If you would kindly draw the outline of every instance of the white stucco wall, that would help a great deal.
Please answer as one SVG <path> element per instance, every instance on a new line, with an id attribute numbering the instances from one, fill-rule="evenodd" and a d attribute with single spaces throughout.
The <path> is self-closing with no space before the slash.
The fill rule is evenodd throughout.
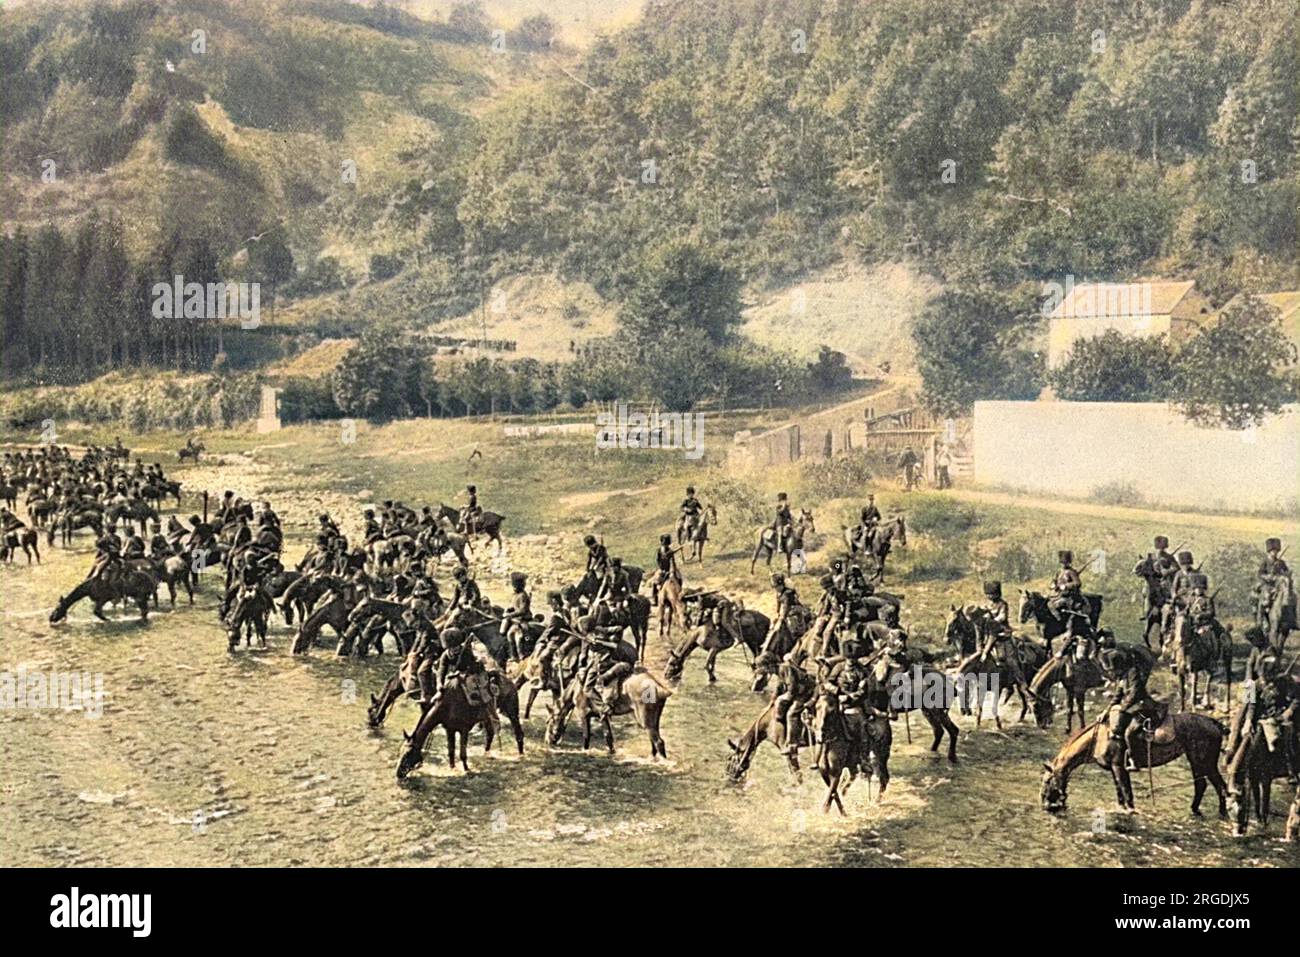
<path id="1" fill-rule="evenodd" d="M 1198 428 L 1163 403 L 977 402 L 974 408 L 974 472 L 976 483 L 1085 497 L 1103 484 L 1131 482 L 1151 504 L 1235 509 L 1273 507 L 1300 498 L 1300 407 L 1292 406 L 1257 429 L 1242 431 Z"/>

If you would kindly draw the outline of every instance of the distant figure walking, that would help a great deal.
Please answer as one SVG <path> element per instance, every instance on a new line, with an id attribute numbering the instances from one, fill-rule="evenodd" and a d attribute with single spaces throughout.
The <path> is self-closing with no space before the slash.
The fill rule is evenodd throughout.
<path id="1" fill-rule="evenodd" d="M 918 470 L 920 461 L 915 451 L 909 445 L 899 457 L 898 466 L 901 472 L 905 491 L 911 491 L 916 487 Z"/>
<path id="2" fill-rule="evenodd" d="M 952 487 L 950 475 L 951 457 L 949 447 L 945 444 L 940 446 L 935 460 L 937 484 L 938 490 L 947 489 Z"/>

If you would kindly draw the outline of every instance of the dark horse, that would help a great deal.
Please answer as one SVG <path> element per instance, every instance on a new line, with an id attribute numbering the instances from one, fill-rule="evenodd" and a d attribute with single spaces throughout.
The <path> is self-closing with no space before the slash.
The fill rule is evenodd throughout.
<path id="1" fill-rule="evenodd" d="M 1153 646 L 1151 640 L 1151 632 L 1153 628 L 1159 633 L 1162 628 L 1162 609 L 1169 597 L 1164 577 L 1157 570 L 1153 556 L 1149 554 L 1134 566 L 1134 574 L 1146 581 L 1146 610 L 1144 616 L 1143 640 L 1149 650 L 1156 651 L 1161 642 Z"/>
<path id="2" fill-rule="evenodd" d="M 1135 767 L 1142 768 L 1162 766 L 1185 754 L 1194 776 L 1194 792 L 1190 811 L 1197 816 L 1208 783 L 1214 786 L 1219 800 L 1219 813 L 1222 818 L 1227 816 L 1226 787 L 1218 768 L 1218 757 L 1226 730 L 1221 724 L 1205 716 L 1192 713 L 1179 713 L 1170 716 L 1156 732 L 1149 749 L 1137 746 L 1130 755 Z M 1134 807 L 1131 783 L 1126 769 L 1117 767 L 1111 759 L 1109 723 L 1104 719 L 1083 728 L 1065 743 L 1051 763 L 1046 763 L 1040 798 L 1045 811 L 1058 814 L 1066 809 L 1069 777 L 1076 768 L 1091 762 L 1111 771 L 1120 808 L 1132 811 Z"/>
<path id="3" fill-rule="evenodd" d="M 498 554 L 503 548 L 503 541 L 501 537 L 501 529 L 506 516 L 490 511 L 482 511 L 475 517 L 473 530 L 465 529 L 464 533 L 471 539 L 479 533 L 484 534 L 489 542 L 495 542 L 498 547 Z M 460 516 L 459 510 L 445 504 L 440 503 L 436 517 L 440 520 L 446 517 L 453 526 L 459 530 Z"/>
<path id="4" fill-rule="evenodd" d="M 82 582 L 66 596 L 61 596 L 48 621 L 53 624 L 64 620 L 70 608 L 83 599 L 88 598 L 93 602 L 93 614 L 102 621 L 108 620 L 103 613 L 103 606 L 112 601 L 133 600 L 139 609 L 141 620 L 147 620 L 150 600 L 155 597 L 158 582 L 145 571 L 127 571 L 120 585 L 114 586 L 99 578 L 90 578 Z"/>
<path id="5" fill-rule="evenodd" d="M 1052 651 L 1051 642 L 1065 634 L 1068 626 L 1068 618 L 1058 619 L 1049 607 L 1047 597 L 1035 591 L 1022 590 L 1020 591 L 1019 620 L 1022 625 L 1032 620 L 1038 623 L 1049 653 Z M 1103 604 L 1103 596 L 1095 594 L 1083 595 L 1089 606 L 1088 620 L 1092 634 L 1096 634 Z"/>
<path id="6" fill-rule="evenodd" d="M 490 751 L 496 732 L 490 721 L 487 704 L 472 704 L 461 681 L 456 681 L 442 691 L 435 706 L 424 711 L 413 733 L 404 733 L 405 746 L 400 756 L 396 774 L 399 780 L 405 778 L 410 772 L 423 763 L 423 750 L 428 737 L 439 725 L 444 727 L 447 739 L 449 768 L 454 770 L 456 763 L 456 743 L 458 735 L 460 742 L 460 762 L 463 770 L 468 772 L 467 749 L 469 732 L 477 725 L 485 724 L 485 753 Z M 492 672 L 489 681 L 495 685 L 498 681 L 501 687 L 497 691 L 497 705 L 500 712 L 506 715 L 513 728 L 519 753 L 523 754 L 523 732 L 519 720 L 517 689 L 501 672 Z"/>
<path id="7" fill-rule="evenodd" d="M 799 516 L 788 528 L 778 545 L 776 532 L 770 525 L 758 529 L 755 548 L 751 561 L 750 573 L 753 573 L 757 560 L 763 556 L 766 566 L 771 567 L 772 558 L 779 551 L 784 555 L 787 573 L 791 571 L 792 556 L 795 551 L 802 550 L 805 534 L 816 532 L 813 514 L 809 509 L 801 508 Z"/>
<path id="8" fill-rule="evenodd" d="M 1051 694 L 1054 685 L 1060 682 L 1065 692 L 1067 719 L 1067 734 L 1072 731 L 1074 717 L 1077 712 L 1082 729 L 1087 723 L 1085 712 L 1085 699 L 1087 690 L 1104 685 L 1103 676 L 1095 663 L 1088 659 L 1075 660 L 1067 669 L 1068 659 L 1052 655 L 1033 676 L 1028 689 L 1033 701 L 1033 709 L 1037 724 L 1041 729 L 1050 726 L 1055 709 Z"/>
<path id="9" fill-rule="evenodd" d="M 671 650 L 665 670 L 665 679 L 675 682 L 681 678 L 686 660 L 698 646 L 708 651 L 705 668 L 710 684 L 716 681 L 715 667 L 719 654 L 736 644 L 734 637 L 724 628 L 713 623 L 710 616 L 689 632 L 681 645 Z M 744 608 L 737 613 L 737 622 L 743 643 L 749 650 L 751 658 L 758 655 L 771 623 L 765 614 Z"/>
<path id="10" fill-rule="evenodd" d="M 1262 828 L 1267 829 L 1270 815 L 1272 783 L 1276 778 L 1286 778 L 1288 771 L 1284 748 L 1286 743 L 1277 739 L 1270 748 L 1266 730 L 1262 723 L 1245 735 L 1235 754 L 1231 755 L 1227 769 L 1232 809 L 1235 820 L 1235 836 L 1246 836 L 1252 805 Z"/>

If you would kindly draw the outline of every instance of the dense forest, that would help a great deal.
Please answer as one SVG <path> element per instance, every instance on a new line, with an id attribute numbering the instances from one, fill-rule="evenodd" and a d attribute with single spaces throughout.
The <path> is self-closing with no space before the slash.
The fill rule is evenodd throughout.
<path id="1" fill-rule="evenodd" d="M 620 304 L 633 343 L 596 348 L 645 356 L 649 344 L 637 294 L 685 241 L 693 260 L 725 278 L 726 298 L 795 279 L 821 264 L 910 260 L 951 284 L 1018 304 L 1044 280 L 1122 280 L 1152 274 L 1193 278 L 1217 305 L 1239 292 L 1296 287 L 1297 111 L 1295 3 L 1093 0 L 670 0 L 648 3 L 640 22 L 581 51 L 560 54 L 545 16 L 511 31 L 494 59 L 492 26 L 475 3 L 456 4 L 444 22 L 422 21 L 386 6 L 326 0 L 131 0 L 74 5 L 33 4 L 2 14 L 0 103 L 7 202 L 4 262 L 6 375 L 68 382 L 122 362 L 204 369 L 221 353 L 215 330 L 150 326 L 140 293 L 149 279 L 174 271 L 277 283 L 279 296 L 300 302 L 360 283 L 381 289 L 419 277 L 419 304 L 347 317 L 353 332 L 450 316 L 495 279 L 537 269 L 588 281 Z M 709 310 L 672 320 L 678 375 L 700 354 L 736 353 L 735 332 L 707 328 Z M 1024 323 L 1002 321 L 995 309 L 966 332 L 1015 349 Z M 43 201 L 45 161 L 53 160 L 63 193 Z M 339 157 L 358 156 L 358 181 L 339 176 Z M 254 247 L 271 230 L 282 249 Z M 726 370 L 715 363 L 692 374 L 715 378 Z"/>

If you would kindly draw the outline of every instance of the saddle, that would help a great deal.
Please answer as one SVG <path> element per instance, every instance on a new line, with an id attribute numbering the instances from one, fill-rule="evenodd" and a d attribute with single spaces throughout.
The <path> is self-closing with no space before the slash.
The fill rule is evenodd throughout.
<path id="1" fill-rule="evenodd" d="M 1173 715 L 1169 710 L 1168 706 L 1163 703 L 1159 705 L 1160 711 L 1160 719 L 1150 737 L 1153 745 L 1168 745 L 1174 743 L 1176 736 Z"/>

